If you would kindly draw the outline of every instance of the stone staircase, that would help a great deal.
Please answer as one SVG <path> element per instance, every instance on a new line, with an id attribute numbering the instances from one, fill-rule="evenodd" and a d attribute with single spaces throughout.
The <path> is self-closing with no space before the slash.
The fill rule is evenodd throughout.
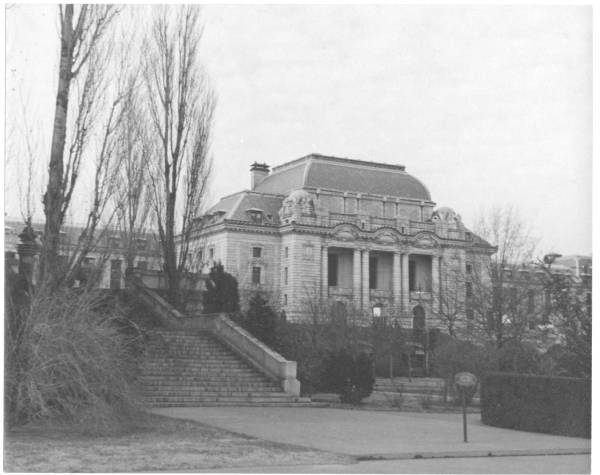
<path id="1" fill-rule="evenodd" d="M 310 405 L 310 399 L 296 396 L 283 392 L 281 386 L 257 370 L 222 343 L 208 331 L 172 330 L 165 330 L 150 331 L 140 379 L 141 390 L 148 404 L 155 407 L 248 405 L 257 406 L 265 406 Z"/>

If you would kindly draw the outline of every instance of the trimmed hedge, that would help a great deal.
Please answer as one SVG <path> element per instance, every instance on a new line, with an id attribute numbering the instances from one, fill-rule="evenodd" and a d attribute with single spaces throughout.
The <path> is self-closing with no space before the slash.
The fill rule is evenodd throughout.
<path id="1" fill-rule="evenodd" d="M 482 422 L 487 425 L 520 430 L 561 435 L 591 438 L 591 379 L 586 379 L 529 375 L 513 373 L 487 373 L 481 381 L 481 408 Z"/>

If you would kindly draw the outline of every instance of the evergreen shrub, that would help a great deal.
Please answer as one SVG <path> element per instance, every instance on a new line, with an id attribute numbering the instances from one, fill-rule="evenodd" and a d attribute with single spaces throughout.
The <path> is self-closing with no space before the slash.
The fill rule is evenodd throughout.
<path id="1" fill-rule="evenodd" d="M 591 438 L 591 379 L 569 378 L 494 372 L 486 374 L 481 381 L 481 406 L 482 422 L 487 425 L 520 430 L 561 435 Z"/>
<path id="2" fill-rule="evenodd" d="M 375 381 L 374 372 L 374 362 L 372 356 L 364 352 L 353 354 L 347 348 L 343 348 L 336 352 L 330 352 L 323 363 L 323 371 L 321 379 L 321 386 L 323 390 L 335 392 L 340 395 L 341 401 L 345 403 L 358 404 L 363 399 L 369 396 L 372 392 Z"/>

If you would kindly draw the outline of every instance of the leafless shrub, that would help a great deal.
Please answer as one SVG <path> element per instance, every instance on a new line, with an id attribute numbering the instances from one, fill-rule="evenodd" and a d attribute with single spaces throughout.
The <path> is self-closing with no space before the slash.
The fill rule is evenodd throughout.
<path id="1" fill-rule="evenodd" d="M 135 346 L 140 340 L 139 334 L 124 331 L 124 321 L 108 309 L 97 292 L 60 289 L 51 293 L 40 289 L 31 297 L 20 295 L 14 289 L 9 289 L 16 298 L 7 297 L 5 345 L 6 370 L 5 377 L 5 405 L 8 425 L 17 425 L 41 418 L 60 417 L 73 421 L 85 420 L 92 430 L 101 429 L 115 422 L 124 414 L 131 413 L 138 407 L 136 394 L 132 384 L 135 380 L 136 368 Z"/>

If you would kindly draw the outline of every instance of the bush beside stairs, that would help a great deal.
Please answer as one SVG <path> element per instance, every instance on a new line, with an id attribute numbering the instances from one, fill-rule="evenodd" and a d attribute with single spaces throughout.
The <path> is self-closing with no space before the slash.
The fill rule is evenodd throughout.
<path id="1" fill-rule="evenodd" d="M 140 385 L 147 404 L 156 407 L 211 406 L 265 406 L 310 405 L 310 399 L 296 396 L 283 392 L 281 386 L 256 369 L 221 342 L 210 331 L 167 329 L 154 329 L 148 335 L 147 347 L 141 370 Z"/>

